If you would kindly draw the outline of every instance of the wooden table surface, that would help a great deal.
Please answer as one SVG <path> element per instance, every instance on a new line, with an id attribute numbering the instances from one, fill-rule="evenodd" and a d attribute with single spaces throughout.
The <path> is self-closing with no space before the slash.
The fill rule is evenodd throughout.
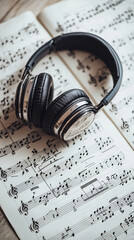
<path id="1" fill-rule="evenodd" d="M 30 10 L 31 12 L 32 10 L 35 15 L 38 15 L 43 8 L 47 6 L 55 3 L 62 0 L 0 0 L 0 23 L 1 23 L 15 16 L 19 15 L 24 12 Z M 0 207 L 0 240 L 18 240 L 18 238 L 9 222 L 8 221 L 1 209 Z"/>

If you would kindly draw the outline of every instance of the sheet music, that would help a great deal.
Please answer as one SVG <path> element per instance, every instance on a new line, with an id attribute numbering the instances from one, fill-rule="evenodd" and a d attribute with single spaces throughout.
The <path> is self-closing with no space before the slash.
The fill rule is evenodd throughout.
<path id="1" fill-rule="evenodd" d="M 134 69 L 133 65 L 134 61 L 134 19 L 134 0 L 104 0 L 100 2 L 97 0 L 92 0 L 90 1 L 86 0 L 80 1 L 76 0 L 70 1 L 72 0 L 58 3 L 43 10 L 40 16 L 42 22 L 53 36 L 67 32 L 74 31 L 87 31 L 98 35 L 102 37 L 112 45 L 120 56 L 123 66 L 123 79 L 122 86 L 118 94 L 108 106 L 104 108 L 105 111 L 116 125 L 134 150 L 134 82 L 133 77 L 134 73 Z M 106 66 L 106 65 L 93 55 L 77 51 L 67 51 L 60 54 L 60 55 L 83 86 L 90 95 L 93 100 L 97 103 L 111 88 L 113 84 L 112 79 Z M 60 9 L 59 11 L 55 11 L 56 8 Z"/>
<path id="2" fill-rule="evenodd" d="M 81 135 L 68 142 L 65 142 L 56 137 L 47 136 L 43 131 L 16 119 L 14 109 L 14 96 L 17 83 L 25 62 L 37 47 L 36 41 L 41 44 L 51 38 L 40 25 L 31 13 L 26 13 L 1 25 L 0 30 L 2 38 L 0 43 L 4 42 L 1 55 L 3 60 L 1 66 L 0 73 L 1 78 L 0 85 L 1 100 L 0 111 L 0 201 L 2 208 L 21 240 L 33 239 L 48 240 L 55 240 L 72 239 L 83 240 L 92 239 L 107 240 L 132 238 L 134 233 L 134 194 L 133 190 L 134 182 L 134 169 L 133 165 L 134 153 L 127 143 L 112 123 L 102 111 L 97 116 L 93 124 Z M 61 60 L 55 55 L 50 55 L 44 58 L 36 68 L 34 72 L 47 71 L 53 76 L 55 88 L 55 96 L 70 88 L 81 88 L 81 86 Z M 15 40 L 6 43 L 6 38 L 11 39 L 11 35 L 14 30 Z M 4 35 L 4 30 L 8 25 L 8 32 Z M 27 31 L 30 22 L 32 29 Z M 37 37 L 32 37 L 36 32 L 38 32 Z M 26 53 L 21 50 L 26 47 Z M 19 34 L 23 31 L 23 35 Z M 14 41 L 18 41 L 16 45 Z M 3 62 L 7 62 L 4 66 Z"/>

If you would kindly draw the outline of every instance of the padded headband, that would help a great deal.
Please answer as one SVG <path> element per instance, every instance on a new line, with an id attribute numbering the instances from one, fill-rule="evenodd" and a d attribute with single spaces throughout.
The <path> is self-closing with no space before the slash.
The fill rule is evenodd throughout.
<path id="1" fill-rule="evenodd" d="M 110 91 L 101 101 L 98 105 L 98 109 L 99 109 L 103 106 L 108 104 L 111 101 L 118 91 L 121 85 L 123 73 L 122 65 L 120 60 L 117 54 L 110 44 L 100 37 L 90 33 L 80 32 L 74 32 L 65 34 L 56 37 L 49 41 L 38 49 L 31 57 L 27 63 L 24 70 L 22 77 L 22 81 L 26 76 L 36 65 L 42 58 L 53 51 L 68 50 L 79 50 L 89 52 L 97 56 L 101 59 L 102 59 L 109 69 L 113 78 L 113 87 Z"/>

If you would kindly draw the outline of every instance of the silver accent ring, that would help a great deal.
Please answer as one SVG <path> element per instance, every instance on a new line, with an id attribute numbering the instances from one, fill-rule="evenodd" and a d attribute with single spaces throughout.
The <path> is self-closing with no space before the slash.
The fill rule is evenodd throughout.
<path id="1" fill-rule="evenodd" d="M 30 94 L 32 88 L 34 77 L 31 77 L 29 81 L 28 79 L 28 81 L 25 92 L 23 103 L 23 117 L 27 122 L 28 120 L 28 105 Z"/>
<path id="2" fill-rule="evenodd" d="M 62 124 L 67 117 L 74 111 L 78 108 L 84 105 L 88 105 L 89 103 L 90 102 L 85 100 L 77 103 L 76 103 L 65 112 L 59 119 L 54 126 L 54 132 L 57 136 L 58 134 L 58 132 Z"/>
<path id="3" fill-rule="evenodd" d="M 26 80 L 28 76 L 26 76 L 26 77 L 22 82 L 21 86 L 20 86 L 19 99 L 18 109 L 19 115 L 20 120 L 22 118 L 21 115 L 21 99 L 22 91 L 24 83 Z"/>
<path id="4" fill-rule="evenodd" d="M 68 141 L 80 134 L 84 132 L 83 131 L 89 127 L 93 121 L 95 117 L 95 116 L 94 112 L 90 109 L 90 105 L 85 113 L 84 111 L 83 113 L 79 118 L 79 115 L 80 111 L 77 115 L 78 117 L 74 123 L 67 129 L 68 130 L 64 132 L 64 128 L 63 131 L 63 136 L 60 136 L 66 141 Z"/>

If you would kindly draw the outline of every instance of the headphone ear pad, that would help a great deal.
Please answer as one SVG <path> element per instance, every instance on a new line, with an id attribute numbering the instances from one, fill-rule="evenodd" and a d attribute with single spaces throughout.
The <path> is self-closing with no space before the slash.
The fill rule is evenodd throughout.
<path id="1" fill-rule="evenodd" d="M 51 76 L 49 74 L 45 73 L 40 73 L 39 75 L 35 76 L 32 89 L 30 96 L 28 111 L 28 114 L 35 127 L 37 127 L 41 128 L 42 126 L 42 119 L 46 112 L 46 110 L 53 99 L 53 80 Z"/>
<path id="2" fill-rule="evenodd" d="M 82 100 L 90 101 L 89 98 L 83 90 L 79 89 L 72 89 L 65 92 L 56 98 L 49 106 L 47 110 L 45 116 L 44 114 L 42 126 L 45 133 L 52 135 L 55 135 L 54 130 L 54 125 L 55 125 L 57 121 L 72 104 L 72 103 L 77 102 L 84 101 Z"/>

